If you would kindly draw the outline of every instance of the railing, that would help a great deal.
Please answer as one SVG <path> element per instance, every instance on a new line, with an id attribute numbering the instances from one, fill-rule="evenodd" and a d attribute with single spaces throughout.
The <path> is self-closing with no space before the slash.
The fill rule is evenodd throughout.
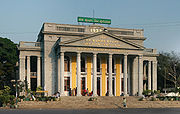
<path id="1" fill-rule="evenodd" d="M 145 48 L 144 53 L 148 53 L 157 54 L 157 50 L 156 49 L 152 49 L 148 48 L 150 49 L 146 49 Z"/>
<path id="2" fill-rule="evenodd" d="M 37 76 L 37 72 L 30 72 L 30 76 Z"/>
<path id="3" fill-rule="evenodd" d="M 39 42 L 20 42 L 20 47 L 41 47 L 41 43 Z"/>
<path id="4" fill-rule="evenodd" d="M 153 51 L 153 49 L 146 49 L 143 51 L 152 53 Z"/>

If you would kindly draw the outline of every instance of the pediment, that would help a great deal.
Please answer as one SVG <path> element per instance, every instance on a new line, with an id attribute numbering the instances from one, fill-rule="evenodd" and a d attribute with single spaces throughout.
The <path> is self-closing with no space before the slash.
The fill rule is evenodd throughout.
<path id="1" fill-rule="evenodd" d="M 106 32 L 99 32 L 101 33 L 96 33 L 87 37 L 82 38 L 74 40 L 70 40 L 65 42 L 61 42 L 60 45 L 72 46 L 87 47 L 97 47 L 112 48 L 116 48 L 133 49 L 143 49 L 143 47 L 128 41 L 115 36 Z"/>

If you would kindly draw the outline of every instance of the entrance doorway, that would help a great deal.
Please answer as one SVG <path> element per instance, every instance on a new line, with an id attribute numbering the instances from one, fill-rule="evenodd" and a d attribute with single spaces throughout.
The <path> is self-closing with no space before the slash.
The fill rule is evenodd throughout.
<path id="1" fill-rule="evenodd" d="M 97 95 L 100 96 L 100 77 L 97 77 Z"/>
<path id="2" fill-rule="evenodd" d="M 107 89 L 106 96 L 109 96 L 109 80 L 107 76 Z"/>
<path id="3" fill-rule="evenodd" d="M 37 78 L 31 78 L 31 89 L 32 91 L 36 91 L 37 85 Z"/>
<path id="4" fill-rule="evenodd" d="M 86 83 L 85 77 L 82 77 L 81 80 L 81 95 L 84 96 L 85 94 L 84 95 L 85 85 L 85 81 Z"/>
<path id="5" fill-rule="evenodd" d="M 65 77 L 64 80 L 64 91 L 66 96 L 70 96 L 71 93 L 69 92 L 71 92 L 70 87 L 70 77 Z"/>
<path id="6" fill-rule="evenodd" d="M 115 97 L 115 78 L 113 76 L 112 81 L 112 93 Z"/>
<path id="7" fill-rule="evenodd" d="M 112 93 L 115 97 L 115 79 L 116 78 L 112 77 Z M 107 76 L 107 91 L 106 96 L 109 96 L 109 80 Z"/>

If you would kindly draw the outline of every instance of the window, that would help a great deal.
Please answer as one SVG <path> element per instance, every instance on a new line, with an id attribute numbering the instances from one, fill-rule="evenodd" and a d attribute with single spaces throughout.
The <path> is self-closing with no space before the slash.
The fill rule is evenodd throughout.
<path id="1" fill-rule="evenodd" d="M 64 71 L 66 72 L 70 72 L 70 58 L 67 56 L 65 56 L 64 59 Z"/>
<path id="2" fill-rule="evenodd" d="M 69 91 L 70 89 L 70 77 L 66 77 L 64 80 L 64 91 Z"/>
<path id="3" fill-rule="evenodd" d="M 114 62 L 114 58 L 112 58 L 112 73 L 115 73 L 115 67 Z"/>
<path id="4" fill-rule="evenodd" d="M 85 72 L 85 58 L 83 57 L 81 57 L 81 72 Z"/>
<path id="5" fill-rule="evenodd" d="M 121 64 L 122 62 L 121 73 L 124 73 L 124 59 L 120 60 L 122 61 Z"/>
<path id="6" fill-rule="evenodd" d="M 97 57 L 97 72 L 100 72 L 100 58 Z"/>

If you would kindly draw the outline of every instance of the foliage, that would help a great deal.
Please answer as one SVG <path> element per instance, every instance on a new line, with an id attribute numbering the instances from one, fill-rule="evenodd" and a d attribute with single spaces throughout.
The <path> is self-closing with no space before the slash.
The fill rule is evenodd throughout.
<path id="1" fill-rule="evenodd" d="M 152 91 L 150 90 L 144 90 L 142 94 L 146 96 L 152 95 L 151 94 Z"/>
<path id="2" fill-rule="evenodd" d="M 20 99 L 24 99 L 25 98 L 24 94 L 23 96 L 19 96 Z"/>
<path id="3" fill-rule="evenodd" d="M 90 101 L 94 101 L 98 99 L 95 97 L 91 97 L 87 100 Z"/>
<path id="4" fill-rule="evenodd" d="M 5 87 L 1 90 L 0 91 L 0 106 L 2 106 L 2 104 L 7 105 L 9 102 L 12 106 L 14 103 L 13 102 L 15 98 L 15 96 L 14 95 L 10 95 L 11 91 L 11 88 L 8 86 L 3 86 Z"/>
<path id="5" fill-rule="evenodd" d="M 142 97 L 137 100 L 139 101 L 143 101 L 144 98 Z"/>
<path id="6" fill-rule="evenodd" d="M 10 80 L 15 79 L 15 73 L 16 63 L 18 60 L 17 48 L 15 43 L 14 43 L 10 40 L 9 39 L 0 37 L 0 89 L 3 89 L 4 86 L 7 85 L 11 87 L 12 87 L 12 85 L 10 81 Z"/>
<path id="7" fill-rule="evenodd" d="M 0 91 L 0 95 L 10 95 L 11 89 L 9 86 L 3 86 L 5 87 L 1 90 Z"/>
<path id="8" fill-rule="evenodd" d="M 0 95 L 0 105 L 5 104 L 6 106 L 9 102 L 11 105 L 14 105 L 14 101 L 15 97 L 14 95 Z"/>
<path id="9" fill-rule="evenodd" d="M 169 53 L 165 52 L 161 52 L 158 57 L 158 89 L 167 88 L 175 88 L 179 86 L 180 86 L 180 57 L 177 53 L 173 52 Z M 163 81 L 164 80 L 166 81 Z"/>
<path id="10" fill-rule="evenodd" d="M 160 94 L 160 90 L 156 90 L 158 91 L 154 90 L 155 95 L 156 94 Z"/>
<path id="11" fill-rule="evenodd" d="M 156 101 L 156 98 L 155 97 L 151 97 L 150 101 Z"/>
<path id="12" fill-rule="evenodd" d="M 26 93 L 27 93 L 26 97 L 31 98 L 31 93 L 32 93 L 31 89 L 27 89 Z"/>
<path id="13" fill-rule="evenodd" d="M 39 85 L 36 89 L 36 91 L 42 91 L 44 89 L 40 86 Z"/>

